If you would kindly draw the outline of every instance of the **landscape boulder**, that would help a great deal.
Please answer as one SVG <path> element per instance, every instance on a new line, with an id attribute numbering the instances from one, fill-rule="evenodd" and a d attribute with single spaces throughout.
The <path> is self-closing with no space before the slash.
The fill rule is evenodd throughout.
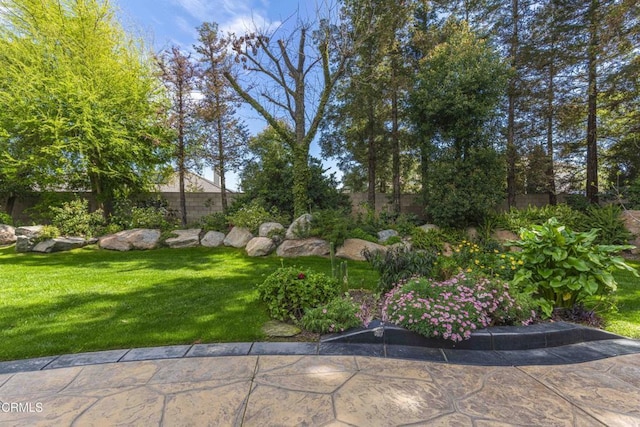
<path id="1" fill-rule="evenodd" d="M 441 228 L 434 224 L 425 224 L 419 227 L 425 231 L 434 230 L 438 230 Z"/>
<path id="2" fill-rule="evenodd" d="M 201 229 L 184 229 L 180 230 L 175 230 L 171 232 L 176 236 L 166 239 L 164 243 L 171 248 L 181 248 L 196 247 L 200 245 L 200 237 Z"/>
<path id="3" fill-rule="evenodd" d="M 29 252 L 33 249 L 38 242 L 38 240 L 44 226 L 37 225 L 39 226 L 29 226 L 19 227 L 15 229 L 16 239 L 16 252 L 22 253 Z"/>
<path id="4" fill-rule="evenodd" d="M 154 229 L 133 229 L 129 230 L 125 230 L 111 235 L 103 236 L 99 241 L 99 247 L 105 249 L 111 250 L 126 251 L 134 249 L 139 250 L 152 249 L 157 247 L 161 234 L 160 230 Z"/>
<path id="5" fill-rule="evenodd" d="M 248 242 L 246 246 L 246 251 L 248 256 L 253 257 L 265 256 L 270 254 L 276 249 L 276 245 L 272 239 L 267 237 L 255 237 Z"/>
<path id="6" fill-rule="evenodd" d="M 308 235 L 311 225 L 312 218 L 311 214 L 305 214 L 294 220 L 287 230 L 285 236 L 285 240 L 294 240 L 303 238 Z"/>
<path id="7" fill-rule="evenodd" d="M 397 231 L 395 230 L 390 229 L 386 230 L 383 230 L 378 232 L 378 239 L 379 243 L 383 243 L 387 241 L 389 238 L 394 237 L 399 235 Z"/>
<path id="8" fill-rule="evenodd" d="M 225 246 L 231 246 L 237 248 L 244 248 L 250 240 L 254 237 L 251 232 L 247 228 L 239 227 L 233 227 L 229 233 L 225 238 L 223 242 Z"/>
<path id="9" fill-rule="evenodd" d="M 87 246 L 87 245 L 96 243 L 97 239 L 87 239 L 80 237 L 59 237 L 39 242 L 32 248 L 31 252 L 37 252 L 46 253 L 67 251 Z"/>
<path id="10" fill-rule="evenodd" d="M 305 239 L 299 239 L 285 240 L 278 248 L 276 252 L 278 256 L 285 257 L 314 256 L 325 256 L 329 254 L 330 250 L 330 246 L 327 241 L 317 238 L 309 238 Z"/>
<path id="11" fill-rule="evenodd" d="M 208 231 L 202 238 L 200 242 L 201 246 L 206 247 L 218 247 L 224 245 L 225 234 L 221 232 L 215 231 Z"/>
<path id="12" fill-rule="evenodd" d="M 15 231 L 15 228 L 9 225 L 0 224 L 0 246 L 8 245 L 12 244 L 16 242 L 17 238 Z"/>
<path id="13" fill-rule="evenodd" d="M 387 247 L 375 243 L 360 239 L 346 239 L 343 244 L 336 252 L 336 257 L 342 258 L 350 260 L 365 261 L 366 259 L 363 253 L 365 249 L 372 253 L 379 252 L 386 253 Z"/>
<path id="14" fill-rule="evenodd" d="M 270 234 L 272 235 L 275 233 L 283 235 L 285 234 L 285 229 L 283 225 L 279 223 L 273 222 L 268 222 L 260 225 L 259 230 L 259 237 L 271 237 Z"/>

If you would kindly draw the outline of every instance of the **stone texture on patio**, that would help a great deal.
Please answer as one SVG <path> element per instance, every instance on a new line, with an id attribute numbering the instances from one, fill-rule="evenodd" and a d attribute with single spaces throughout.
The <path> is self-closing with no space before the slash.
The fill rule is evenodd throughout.
<path id="1" fill-rule="evenodd" d="M 557 426 L 617 426 L 640 425 L 640 353 L 578 364 L 545 366 L 469 366 L 410 360 L 398 360 L 359 356 L 283 356 L 263 355 L 203 357 L 113 363 L 4 374 L 0 375 L 0 425 L 36 426 L 69 425 L 160 425 L 297 426 L 301 425 L 334 426 L 391 426 L 395 425 L 470 426 L 552 425 Z M 21 411 L 4 410 L 12 403 L 23 404 Z"/>

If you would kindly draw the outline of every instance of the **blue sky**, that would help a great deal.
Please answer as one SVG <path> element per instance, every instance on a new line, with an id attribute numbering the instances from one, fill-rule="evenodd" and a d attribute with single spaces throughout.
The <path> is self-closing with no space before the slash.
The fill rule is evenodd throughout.
<path id="1" fill-rule="evenodd" d="M 121 18 L 125 27 L 142 35 L 148 44 L 158 51 L 177 45 L 189 51 L 197 40 L 197 27 L 204 22 L 216 22 L 223 33 L 233 32 L 239 35 L 255 28 L 269 28 L 276 27 L 298 12 L 303 17 L 313 14 L 321 0 L 145 0 L 112 0 L 114 5 L 120 9 Z M 256 133 L 264 128 L 265 122 L 249 106 L 239 111 L 252 133 Z M 237 174 L 229 173 L 227 177 L 231 189 L 237 189 Z M 314 144 L 311 154 L 319 158 L 319 148 Z M 204 177 L 211 178 L 211 172 L 205 170 Z M 334 165 L 329 163 L 325 162 L 328 167 Z"/>

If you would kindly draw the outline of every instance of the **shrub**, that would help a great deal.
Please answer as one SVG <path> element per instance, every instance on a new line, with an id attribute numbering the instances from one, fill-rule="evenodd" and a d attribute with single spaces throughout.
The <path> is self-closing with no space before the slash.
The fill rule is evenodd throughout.
<path id="1" fill-rule="evenodd" d="M 371 252 L 365 249 L 363 253 L 366 259 L 380 274 L 378 285 L 378 289 L 383 292 L 388 291 L 396 283 L 414 276 L 428 276 L 432 271 L 436 258 L 435 252 L 425 251 L 411 251 L 404 247 L 395 247 L 389 249 L 383 253 L 377 251 Z"/>
<path id="2" fill-rule="evenodd" d="M 616 290 L 616 282 L 612 274 L 615 269 L 629 270 L 638 276 L 637 271 L 630 266 L 620 257 L 614 255 L 622 250 L 633 248 L 630 246 L 595 245 L 598 230 L 577 233 L 560 224 L 557 219 L 552 218 L 543 225 L 521 230 L 520 241 L 508 243 L 523 249 L 518 255 L 523 264 L 515 274 L 513 283 L 525 285 L 527 290 L 539 298 L 539 304 L 546 316 L 550 316 L 554 307 L 570 308 L 588 296 L 595 295 L 606 295 Z"/>
<path id="3" fill-rule="evenodd" d="M 483 245 L 464 240 L 462 242 L 451 247 L 452 252 L 451 256 L 438 258 L 435 277 L 445 280 L 462 271 L 466 273 L 472 273 L 494 277 L 498 277 L 504 280 L 508 280 L 512 279 L 515 271 L 522 262 L 517 260 L 513 254 L 502 252 L 492 244 Z"/>
<path id="4" fill-rule="evenodd" d="M 525 209 L 518 209 L 514 208 L 498 217 L 497 222 L 512 232 L 517 233 L 523 228 L 529 228 L 534 225 L 541 225 L 554 216 L 561 223 L 569 227 L 573 228 L 582 221 L 583 216 L 580 212 L 572 208 L 566 204 L 559 204 L 557 205 L 548 205 L 541 207 L 530 206 Z"/>
<path id="5" fill-rule="evenodd" d="M 463 272 L 447 281 L 435 282 L 424 278 L 411 280 L 400 284 L 385 296 L 383 311 L 383 320 L 392 322 L 428 337 L 439 337 L 457 342 L 470 338 L 473 330 L 497 324 L 513 324 L 519 322 L 526 324 L 532 321 L 532 313 L 527 304 L 523 305 L 509 293 L 509 285 L 505 282 L 495 279 L 467 277 Z"/>
<path id="6" fill-rule="evenodd" d="M 266 278 L 257 288 L 261 299 L 267 303 L 268 310 L 272 318 L 284 321 L 289 320 L 297 321 L 302 318 L 306 310 L 325 304 L 338 295 L 340 287 L 336 280 L 320 273 L 306 271 L 298 267 L 293 266 L 280 268 Z"/>
<path id="7" fill-rule="evenodd" d="M 415 226 L 411 233 L 411 241 L 414 249 L 429 250 L 437 252 L 443 250 L 444 244 L 443 234 L 440 230 L 436 229 L 425 230 Z"/>
<path id="8" fill-rule="evenodd" d="M 271 211 L 267 211 L 258 201 L 252 201 L 236 210 L 235 212 L 228 214 L 226 218 L 230 225 L 249 229 L 253 234 L 257 234 L 260 224 L 271 221 L 280 221 L 280 215 L 276 208 L 272 208 Z"/>
<path id="9" fill-rule="evenodd" d="M 216 231 L 226 233 L 229 231 L 229 224 L 226 215 L 222 212 L 215 212 L 201 217 L 198 222 L 197 226 L 205 231 Z"/>
<path id="10" fill-rule="evenodd" d="M 616 245 L 624 245 L 628 243 L 632 235 L 626 228 L 621 216 L 622 211 L 621 208 L 615 205 L 609 205 L 602 207 L 592 205 L 588 208 L 577 226 L 578 231 L 587 231 L 596 227 L 599 231 L 595 244 Z"/>
<path id="11" fill-rule="evenodd" d="M 341 332 L 347 329 L 361 325 L 361 322 L 357 316 L 358 310 L 358 306 L 349 298 L 336 297 L 327 304 L 307 310 L 301 319 L 300 323 L 306 329 L 313 332 L 324 333 Z"/>
<path id="12" fill-rule="evenodd" d="M 13 225 L 13 221 L 12 217 L 8 214 L 4 212 L 0 212 L 0 224 L 9 225 Z"/>
<path id="13" fill-rule="evenodd" d="M 38 236 L 37 241 L 40 242 L 60 237 L 61 234 L 59 229 L 55 226 L 49 225 L 44 225 L 41 231 Z"/>
<path id="14" fill-rule="evenodd" d="M 356 228 L 350 232 L 349 233 L 349 237 L 363 240 L 375 243 L 378 243 L 378 238 L 370 233 L 367 232 L 360 228 Z"/>
<path id="15" fill-rule="evenodd" d="M 97 210 L 90 213 L 88 207 L 88 201 L 84 199 L 76 199 L 72 201 L 63 203 L 61 207 L 51 207 L 52 215 L 52 225 L 58 228 L 62 235 L 91 237 L 98 234 L 101 228 L 105 226 L 105 222 L 102 210 Z"/>
<path id="16" fill-rule="evenodd" d="M 342 210 L 333 209 L 314 211 L 312 215 L 312 219 L 309 232 L 309 235 L 319 237 L 338 246 L 342 245 L 345 239 L 350 238 L 350 233 L 355 227 L 354 222 L 349 214 Z"/>
<path id="17" fill-rule="evenodd" d="M 400 236 L 392 236 L 388 238 L 384 243 L 385 246 L 390 246 L 404 242 Z"/>
<path id="18" fill-rule="evenodd" d="M 141 228 L 158 229 L 165 231 L 173 229 L 177 226 L 178 220 L 168 208 L 168 204 L 161 200 L 142 200 L 135 203 L 128 199 L 117 201 L 114 206 L 114 214 L 111 219 L 112 224 L 116 224 L 125 229 Z"/>

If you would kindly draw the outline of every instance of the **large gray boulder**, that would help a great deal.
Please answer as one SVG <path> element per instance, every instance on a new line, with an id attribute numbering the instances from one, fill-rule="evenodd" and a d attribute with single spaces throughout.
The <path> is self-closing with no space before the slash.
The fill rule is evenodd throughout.
<path id="1" fill-rule="evenodd" d="M 90 244 L 95 243 L 95 239 L 88 240 L 81 237 L 58 237 L 60 238 L 49 239 L 38 243 L 32 248 L 31 252 L 37 252 L 46 253 L 67 251 L 84 247 Z"/>
<path id="2" fill-rule="evenodd" d="M 200 242 L 201 246 L 206 247 L 218 247 L 224 245 L 225 234 L 217 231 L 208 231 L 202 238 Z"/>
<path id="3" fill-rule="evenodd" d="M 383 243 L 387 241 L 389 238 L 394 237 L 399 235 L 399 234 L 396 230 L 388 229 L 387 230 L 383 230 L 378 232 L 378 239 L 379 243 Z"/>
<path id="4" fill-rule="evenodd" d="M 233 227 L 229 234 L 225 237 L 224 242 L 224 246 L 231 246 L 237 248 L 244 248 L 250 240 L 254 237 L 250 231 L 246 228 L 238 227 Z"/>
<path id="5" fill-rule="evenodd" d="M 316 256 L 324 256 L 329 254 L 330 250 L 330 246 L 327 241 L 317 238 L 308 238 L 306 239 L 285 240 L 278 248 L 276 252 L 278 256 L 285 257 Z"/>
<path id="6" fill-rule="evenodd" d="M 103 236 L 99 241 L 99 247 L 105 249 L 111 250 L 126 251 L 134 249 L 139 250 L 152 249 L 157 247 L 161 234 L 160 230 L 154 229 L 133 229 L 129 230 L 125 230 L 111 235 Z"/>
<path id="7" fill-rule="evenodd" d="M 175 230 L 171 232 L 176 236 L 166 239 L 164 243 L 171 248 L 179 248 L 196 247 L 200 245 L 200 237 L 201 229 L 185 229 L 181 230 Z"/>
<path id="8" fill-rule="evenodd" d="M 14 227 L 10 226 L 11 225 L 0 224 L 0 246 L 8 245 L 12 244 L 16 242 L 17 238 Z"/>
<path id="9" fill-rule="evenodd" d="M 248 242 L 246 246 L 246 251 L 248 256 L 253 257 L 265 256 L 270 254 L 276 249 L 276 245 L 272 239 L 267 237 L 255 237 Z"/>
<path id="10" fill-rule="evenodd" d="M 425 224 L 419 227 L 425 231 L 434 230 L 438 230 L 441 228 L 434 224 Z"/>
<path id="11" fill-rule="evenodd" d="M 271 237 L 270 234 L 277 233 L 281 234 L 285 234 L 285 229 L 283 225 L 279 223 L 273 222 L 268 222 L 260 225 L 259 230 L 259 237 Z"/>
<path id="12" fill-rule="evenodd" d="M 312 218 L 311 214 L 305 214 L 294 220 L 287 230 L 285 236 L 285 240 L 292 240 L 304 238 L 308 235 L 311 225 Z"/>
<path id="13" fill-rule="evenodd" d="M 346 239 L 343 244 L 336 252 L 336 257 L 338 257 L 350 260 L 365 261 L 366 259 L 363 254 L 363 252 L 366 248 L 370 253 L 380 252 L 384 253 L 387 249 L 385 246 L 372 242 L 360 239 Z"/>
<path id="14" fill-rule="evenodd" d="M 16 252 L 22 253 L 29 252 L 33 249 L 38 242 L 38 240 L 44 226 L 39 225 L 37 226 L 31 226 L 19 227 L 15 229 L 16 239 Z"/>

